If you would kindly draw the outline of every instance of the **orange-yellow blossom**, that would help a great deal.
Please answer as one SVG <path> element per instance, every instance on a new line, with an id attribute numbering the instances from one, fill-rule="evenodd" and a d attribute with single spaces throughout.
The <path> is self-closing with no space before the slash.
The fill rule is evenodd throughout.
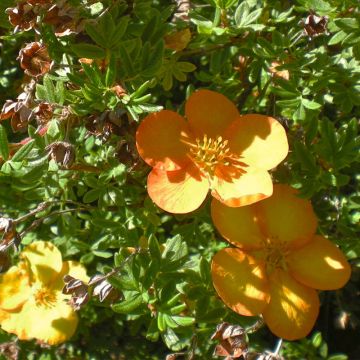
<path id="1" fill-rule="evenodd" d="M 64 275 L 68 274 L 84 281 L 88 280 L 85 269 L 78 263 L 71 261 L 62 261 L 61 253 L 52 243 L 43 241 L 35 241 L 24 249 L 21 254 L 21 259 L 17 266 L 13 266 L 5 273 L 0 275 L 0 325 L 4 331 L 15 334 L 22 340 L 36 339 L 51 345 L 59 344 L 69 339 L 75 332 L 78 322 L 78 316 L 66 301 L 71 296 L 62 294 L 62 289 L 64 285 L 63 279 Z"/>
<path id="2" fill-rule="evenodd" d="M 295 340 L 306 336 L 313 327 L 319 312 L 319 298 L 316 290 L 333 290 L 344 286 L 350 277 L 351 269 L 343 253 L 331 242 L 322 236 L 316 235 L 317 219 L 309 201 L 298 198 L 294 189 L 285 185 L 275 185 L 272 197 L 247 207 L 237 208 L 226 207 L 217 200 L 212 201 L 212 217 L 215 225 L 223 237 L 236 247 L 223 249 L 214 256 L 212 262 L 212 276 L 214 287 L 224 303 L 237 313 L 247 316 L 262 315 L 267 325 L 274 334 L 288 340 Z"/>
<path id="3" fill-rule="evenodd" d="M 148 177 L 147 187 L 150 198 L 161 208 L 171 213 L 187 213 L 199 208 L 210 190 L 213 196 L 227 206 L 237 207 L 251 204 L 271 196 L 273 189 L 272 181 L 268 171 L 278 165 L 288 154 L 288 144 L 285 131 L 281 124 L 271 117 L 256 114 L 240 115 L 234 104 L 222 94 L 207 90 L 198 90 L 191 95 L 185 105 L 185 119 L 176 112 L 165 110 L 148 115 L 139 126 L 136 136 L 137 148 L 141 157 L 153 168 Z"/>

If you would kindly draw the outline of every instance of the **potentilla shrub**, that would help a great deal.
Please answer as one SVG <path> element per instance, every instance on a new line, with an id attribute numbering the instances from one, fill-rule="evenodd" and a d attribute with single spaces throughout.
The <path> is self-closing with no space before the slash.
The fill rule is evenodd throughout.
<path id="1" fill-rule="evenodd" d="M 224 0 L 170 1 L 2 0 L 0 6 L 0 250 L 0 356 L 6 359 L 246 359 L 356 359 L 359 355 L 359 244 L 358 131 L 360 96 L 360 26 L 358 1 L 303 0 L 289 1 Z"/>

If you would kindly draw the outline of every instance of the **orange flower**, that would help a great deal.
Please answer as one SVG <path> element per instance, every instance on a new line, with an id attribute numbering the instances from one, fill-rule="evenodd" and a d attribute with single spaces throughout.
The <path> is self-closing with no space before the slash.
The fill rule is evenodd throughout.
<path id="1" fill-rule="evenodd" d="M 150 197 L 160 208 L 173 213 L 187 213 L 196 209 L 201 205 L 210 189 L 213 196 L 228 206 L 235 207 L 248 205 L 271 196 L 273 188 L 271 178 L 267 170 L 274 168 L 287 156 L 288 144 L 284 129 L 279 122 L 272 118 L 264 115 L 251 114 L 241 116 L 233 103 L 221 94 L 207 90 L 199 90 L 192 94 L 186 103 L 185 110 L 187 121 L 180 115 L 172 111 L 165 110 L 148 115 L 139 126 L 136 136 L 137 148 L 141 157 L 153 168 L 148 177 L 148 192 Z"/>
<path id="2" fill-rule="evenodd" d="M 247 207 L 239 208 L 229 208 L 214 199 L 212 206 L 212 217 L 215 225 L 221 234 L 237 248 L 224 248 L 214 256 L 212 262 L 212 276 L 215 289 L 226 305 L 239 314 L 247 316 L 262 315 L 270 330 L 278 336 L 290 340 L 298 339 L 306 336 L 311 330 L 319 313 L 319 298 L 316 290 L 333 290 L 344 286 L 350 277 L 351 269 L 343 253 L 331 242 L 325 238 L 315 234 L 317 220 L 309 201 L 298 198 L 294 189 L 285 185 L 275 185 L 273 196 L 263 201 Z"/>

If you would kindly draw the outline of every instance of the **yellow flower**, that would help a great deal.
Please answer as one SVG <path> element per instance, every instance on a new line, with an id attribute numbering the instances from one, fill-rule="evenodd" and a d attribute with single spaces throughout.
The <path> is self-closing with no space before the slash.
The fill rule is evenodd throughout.
<path id="1" fill-rule="evenodd" d="M 4 331 L 15 334 L 22 340 L 36 339 L 51 345 L 59 344 L 69 339 L 75 332 L 78 322 L 77 313 L 66 303 L 70 296 L 62 294 L 63 282 L 63 276 L 69 274 L 84 281 L 88 280 L 85 269 L 80 264 L 70 261 L 63 262 L 60 251 L 50 242 L 36 241 L 24 249 L 20 255 L 21 259 L 17 266 L 13 266 L 5 273 L 0 276 L 0 325 Z"/>
<path id="2" fill-rule="evenodd" d="M 316 235 L 317 219 L 309 201 L 298 198 L 294 189 L 285 185 L 275 185 L 272 197 L 247 207 L 235 208 L 226 207 L 217 200 L 212 201 L 212 217 L 215 225 L 223 237 L 237 247 L 223 249 L 214 256 L 212 262 L 212 276 L 215 289 L 226 305 L 239 314 L 247 316 L 262 315 L 267 325 L 274 334 L 285 339 L 293 340 L 305 337 L 311 330 L 319 313 L 319 298 L 316 290 L 333 290 L 344 286 L 350 277 L 351 269 L 344 255 L 334 244 L 322 236 Z"/>

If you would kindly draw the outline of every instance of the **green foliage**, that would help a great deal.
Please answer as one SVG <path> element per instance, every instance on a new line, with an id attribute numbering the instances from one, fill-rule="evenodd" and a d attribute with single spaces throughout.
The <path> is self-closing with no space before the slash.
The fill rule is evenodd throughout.
<path id="1" fill-rule="evenodd" d="M 39 114 L 33 116 L 20 132 L 13 131 L 11 120 L 0 120 L 0 208 L 3 215 L 17 220 L 30 213 L 15 225 L 24 245 L 35 239 L 49 240 L 57 244 L 65 259 L 76 259 L 86 266 L 89 274 L 110 274 L 108 281 L 122 296 L 113 303 L 101 303 L 94 298 L 79 312 L 80 322 L 75 338 L 60 347 L 43 348 L 34 342 L 19 341 L 20 359 L 162 359 L 170 352 L 194 353 L 198 359 L 210 359 L 216 343 L 210 339 L 218 323 L 225 321 L 247 327 L 257 320 L 235 314 L 223 305 L 212 286 L 210 270 L 212 255 L 225 245 L 214 230 L 209 215 L 209 201 L 194 213 L 176 216 L 164 213 L 153 204 L 146 193 L 146 176 L 150 168 L 138 158 L 134 137 L 138 123 L 148 114 L 166 108 L 182 112 L 186 98 L 194 89 L 207 88 L 223 93 L 235 103 L 241 113 L 261 113 L 277 118 L 286 128 L 291 151 L 285 162 L 271 173 L 274 181 L 290 184 L 300 190 L 301 196 L 311 199 L 319 219 L 319 232 L 339 245 L 351 261 L 355 275 L 347 288 L 322 299 L 324 305 L 314 332 L 306 339 L 296 342 L 285 342 L 281 354 L 287 359 L 345 359 L 358 354 L 359 332 L 355 321 L 360 315 L 360 309 L 354 298 L 360 287 L 357 281 L 360 252 L 358 237 L 360 215 L 358 121 L 360 117 L 360 35 L 359 4 L 357 0 L 300 0 L 293 2 L 274 0 L 223 0 L 193 1 L 187 18 L 173 17 L 177 11 L 175 3 L 163 0 L 69 1 L 78 29 L 62 37 L 55 36 L 55 24 L 44 22 L 45 14 L 40 11 L 36 30 L 14 32 L 4 12 L 6 7 L 16 6 L 16 1 L 2 0 L 0 6 L 0 104 L 19 95 L 23 83 L 28 82 L 16 58 L 24 43 L 42 39 L 54 63 L 51 72 L 37 78 L 35 90 L 30 94 L 30 109 L 47 102 L 53 108 L 50 118 L 44 120 Z M 313 37 L 307 36 L 301 22 L 313 11 L 319 16 L 328 16 L 327 30 Z M 59 142 L 67 142 L 74 146 L 74 162 L 66 167 L 50 153 L 50 145 Z M 274 348 L 274 338 L 264 329 L 249 335 L 250 348 L 262 352 Z M 168 47 L 165 36 L 186 28 L 191 30 L 191 40 L 182 51 Z M 350 320 L 340 331 L 335 320 L 347 315 Z M 13 341 L 16 337 L 0 332 L 0 343 Z M 337 336 L 347 333 L 351 344 L 345 347 Z M 35 211 L 42 202 L 47 207 Z M 11 253 L 14 262 L 17 256 L 15 251 Z"/>

